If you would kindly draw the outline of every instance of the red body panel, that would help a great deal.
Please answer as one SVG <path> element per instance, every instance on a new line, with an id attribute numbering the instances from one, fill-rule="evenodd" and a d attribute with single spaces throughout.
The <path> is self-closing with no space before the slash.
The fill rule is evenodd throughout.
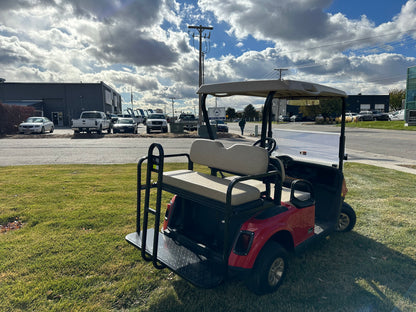
<path id="1" fill-rule="evenodd" d="M 248 269 L 252 268 L 254 264 L 258 254 L 261 250 L 266 242 L 274 235 L 279 232 L 284 231 L 288 232 L 291 236 L 293 240 L 293 247 L 295 247 L 314 235 L 315 211 L 315 205 L 300 209 L 293 206 L 287 203 L 282 204 L 288 208 L 288 211 L 276 215 L 265 220 L 256 219 L 255 217 L 251 218 L 242 225 L 241 230 L 249 231 L 254 233 L 254 236 L 250 251 L 247 255 L 237 255 L 232 251 L 229 258 L 228 264 L 230 266 Z"/>

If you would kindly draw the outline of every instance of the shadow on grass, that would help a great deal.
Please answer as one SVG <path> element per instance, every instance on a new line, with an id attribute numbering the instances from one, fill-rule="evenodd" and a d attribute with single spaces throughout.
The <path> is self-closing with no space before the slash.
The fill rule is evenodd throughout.
<path id="1" fill-rule="evenodd" d="M 396 308 L 400 311 L 416 311 L 416 299 L 410 288 L 416 277 L 416 265 L 415 260 L 355 232 L 345 234 L 337 233 L 316 244 L 308 251 L 299 257 L 292 257 L 288 274 L 283 284 L 276 293 L 260 297 L 249 292 L 241 281 L 231 280 L 214 289 L 207 290 L 195 288 L 181 278 L 172 282 L 173 289 L 169 289 L 155 304 L 151 305 L 147 311 L 391 311 Z"/>

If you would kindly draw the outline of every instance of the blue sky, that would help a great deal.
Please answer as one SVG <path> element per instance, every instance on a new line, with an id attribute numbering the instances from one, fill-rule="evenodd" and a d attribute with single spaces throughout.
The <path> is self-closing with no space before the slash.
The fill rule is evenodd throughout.
<path id="1" fill-rule="evenodd" d="M 0 77 L 10 82 L 106 82 L 120 92 L 126 105 L 130 105 L 130 90 L 134 90 L 134 107 L 149 108 L 167 108 L 170 114 L 171 98 L 175 97 L 175 111 L 196 111 L 198 100 L 195 93 L 198 86 L 198 33 L 188 29 L 189 25 L 213 26 L 214 30 L 204 32 L 203 48 L 205 53 L 205 83 L 258 79 L 278 79 L 276 68 L 288 68 L 282 78 L 317 82 L 339 88 L 350 94 L 386 94 L 393 88 L 405 89 L 406 68 L 416 65 L 416 0 L 250 0 L 19 0 L 1 0 L 0 5 Z M 249 104 L 259 105 L 258 99 L 224 99 L 219 100 L 218 105 L 240 109 Z"/>

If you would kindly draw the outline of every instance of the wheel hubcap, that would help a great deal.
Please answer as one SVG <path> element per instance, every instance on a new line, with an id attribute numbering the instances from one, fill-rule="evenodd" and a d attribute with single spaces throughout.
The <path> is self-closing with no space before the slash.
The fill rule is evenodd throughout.
<path id="1" fill-rule="evenodd" d="M 341 213 L 339 219 L 338 226 L 338 230 L 342 231 L 346 229 L 348 226 L 350 222 L 350 219 L 348 215 L 344 213 Z"/>
<path id="2" fill-rule="evenodd" d="M 272 264 L 269 271 L 268 277 L 268 281 L 270 286 L 276 286 L 282 277 L 284 270 L 284 260 L 281 258 L 277 258 Z"/>

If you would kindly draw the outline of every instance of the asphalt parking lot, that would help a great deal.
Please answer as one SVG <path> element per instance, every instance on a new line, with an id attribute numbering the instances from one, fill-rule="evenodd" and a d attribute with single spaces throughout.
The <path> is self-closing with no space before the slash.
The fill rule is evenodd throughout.
<path id="1" fill-rule="evenodd" d="M 139 125 L 139 134 L 82 134 L 74 135 L 72 129 L 56 129 L 52 134 L 14 135 L 0 139 L 0 166 L 50 164 L 91 164 L 134 163 L 147 153 L 148 146 L 155 141 L 161 143 L 167 153 L 179 153 L 188 152 L 191 142 L 197 137 L 196 133 L 184 134 L 158 133 L 146 134 L 145 126 Z M 412 173 L 416 173 L 415 169 L 408 168 L 402 165 L 416 165 L 416 144 L 413 143 L 415 132 L 368 129 L 347 129 L 346 138 L 347 136 L 346 151 L 350 161 L 370 164 Z M 236 123 L 229 123 L 230 133 L 219 135 L 225 146 L 233 145 L 236 141 L 251 143 L 259 138 L 254 136 L 256 123 L 247 123 L 243 136 L 240 135 L 240 129 Z M 332 126 L 321 126 L 296 123 L 288 123 L 283 126 L 289 129 L 298 128 L 307 131 L 339 132 L 339 128 Z M 169 161 L 181 161 L 176 158 Z"/>

